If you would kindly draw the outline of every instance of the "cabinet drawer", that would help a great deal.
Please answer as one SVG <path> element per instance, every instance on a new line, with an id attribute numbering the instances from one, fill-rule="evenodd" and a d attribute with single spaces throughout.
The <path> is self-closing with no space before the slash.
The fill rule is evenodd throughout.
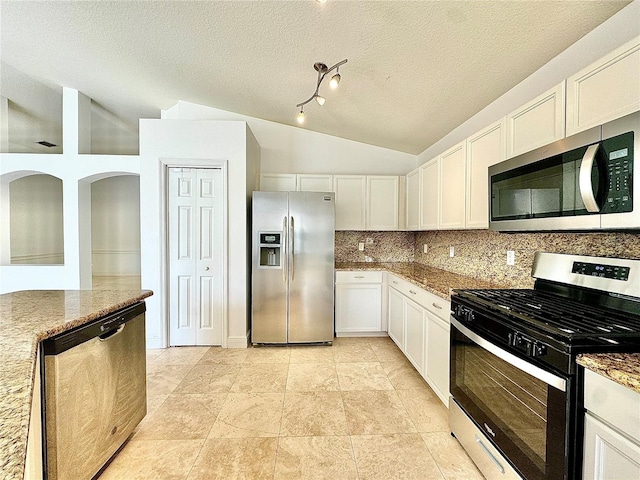
<path id="1" fill-rule="evenodd" d="M 450 314 L 450 302 L 435 295 L 393 274 L 389 274 L 388 280 L 389 286 L 395 289 L 424 308 L 430 311 L 448 323 Z"/>
<path id="2" fill-rule="evenodd" d="M 336 271 L 336 283 L 382 283 L 382 279 L 383 271 Z"/>
<path id="3" fill-rule="evenodd" d="M 586 409 L 617 428 L 637 441 L 640 441 L 640 400 L 640 394 L 590 370 L 585 369 L 585 383 L 584 404 Z"/>

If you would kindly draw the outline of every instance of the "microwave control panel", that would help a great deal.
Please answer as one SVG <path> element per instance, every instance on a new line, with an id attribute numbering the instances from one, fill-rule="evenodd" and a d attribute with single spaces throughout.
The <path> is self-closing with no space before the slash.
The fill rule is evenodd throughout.
<path id="1" fill-rule="evenodd" d="M 633 203 L 632 199 L 633 195 L 633 148 L 634 132 L 629 132 L 603 141 L 602 146 L 606 155 L 607 175 L 608 179 L 607 184 L 606 198 L 602 207 L 602 213 L 614 213 L 631 212 L 633 209 Z"/>

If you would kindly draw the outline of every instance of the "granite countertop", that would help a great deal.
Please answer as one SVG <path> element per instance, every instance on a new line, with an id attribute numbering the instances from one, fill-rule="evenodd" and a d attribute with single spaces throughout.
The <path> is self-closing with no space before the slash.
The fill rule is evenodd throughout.
<path id="1" fill-rule="evenodd" d="M 498 285 L 471 277 L 464 276 L 436 268 L 417 263 L 409 262 L 336 262 L 335 269 L 339 271 L 354 270 L 352 271 L 367 270 L 383 270 L 399 276 L 421 288 L 447 300 L 450 299 L 451 291 L 455 289 L 475 289 L 504 288 L 504 286 Z"/>
<path id="2" fill-rule="evenodd" d="M 31 403 L 38 343 L 43 340 L 140 301 L 153 294 L 147 290 L 62 290 L 58 291 L 22 291 L 0 295 L 0 350 L 2 354 L 0 365 L 0 424 L 3 432 L 0 438 L 0 478 L 22 480 L 24 473 L 27 439 L 31 408 Z"/>
<path id="3" fill-rule="evenodd" d="M 586 354 L 578 355 L 577 360 L 578 364 L 611 380 L 615 382 L 631 389 L 640 394 L 640 353 L 616 353 L 614 354 Z"/>

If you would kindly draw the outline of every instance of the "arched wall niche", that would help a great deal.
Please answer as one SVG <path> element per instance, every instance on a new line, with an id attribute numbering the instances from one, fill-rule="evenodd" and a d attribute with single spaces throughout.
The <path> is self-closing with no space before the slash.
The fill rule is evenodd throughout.
<path id="1" fill-rule="evenodd" d="M 2 254 L 2 264 L 17 265 L 64 265 L 63 181 L 59 177 L 43 171 L 23 170 L 2 175 L 0 189 L 2 193 L 2 223 L 10 228 L 3 229 Z"/>

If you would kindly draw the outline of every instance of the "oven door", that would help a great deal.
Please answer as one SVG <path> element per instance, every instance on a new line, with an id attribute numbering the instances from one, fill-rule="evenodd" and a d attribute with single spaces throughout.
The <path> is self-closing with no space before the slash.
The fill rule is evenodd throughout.
<path id="1" fill-rule="evenodd" d="M 450 392 L 455 400 L 487 438 L 526 480 L 567 478 L 568 473 L 567 434 L 568 394 L 569 380 L 546 371 L 506 351 L 473 332 L 452 317 L 451 322 Z"/>

